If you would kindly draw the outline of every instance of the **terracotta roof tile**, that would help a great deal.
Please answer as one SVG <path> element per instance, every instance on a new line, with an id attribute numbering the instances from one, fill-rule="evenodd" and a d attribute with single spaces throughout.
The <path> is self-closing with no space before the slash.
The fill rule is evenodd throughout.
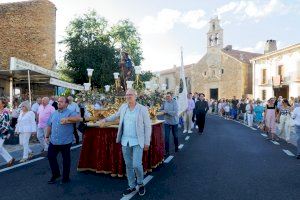
<path id="1" fill-rule="evenodd" d="M 232 49 L 228 49 L 230 50 L 224 48 L 223 50 L 222 48 L 222 52 L 228 55 L 233 57 L 242 62 L 250 64 L 250 59 L 251 59 L 255 57 L 261 56 L 262 54 L 257 53 L 253 53 L 249 52 L 236 50 Z"/>

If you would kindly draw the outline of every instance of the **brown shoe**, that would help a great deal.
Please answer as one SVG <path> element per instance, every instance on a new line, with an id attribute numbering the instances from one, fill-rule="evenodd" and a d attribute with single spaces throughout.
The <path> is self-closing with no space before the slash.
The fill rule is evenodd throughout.
<path id="1" fill-rule="evenodd" d="M 7 163 L 7 167 L 11 167 L 14 163 L 15 162 L 15 158 L 13 158 Z"/>

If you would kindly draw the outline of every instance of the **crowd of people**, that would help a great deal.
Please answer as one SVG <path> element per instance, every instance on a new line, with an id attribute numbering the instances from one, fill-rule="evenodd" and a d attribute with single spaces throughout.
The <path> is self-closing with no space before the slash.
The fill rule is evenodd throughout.
<path id="1" fill-rule="evenodd" d="M 12 166 L 16 160 L 8 152 L 3 145 L 4 141 L 17 136 L 19 139 L 19 143 L 23 148 L 23 158 L 18 162 L 26 162 L 32 158 L 34 154 L 29 145 L 30 140 L 35 139 L 40 144 L 42 151 L 41 153 L 47 154 L 49 145 L 46 141 L 46 137 L 49 119 L 55 111 L 59 110 L 58 103 L 58 98 L 54 96 L 49 97 L 37 98 L 31 107 L 29 100 L 25 100 L 21 101 L 20 98 L 15 98 L 12 104 L 11 109 L 8 109 L 8 100 L 2 96 L 0 99 L 0 154 L 7 161 L 7 166 Z M 75 113 L 80 114 L 80 109 L 77 103 L 74 102 L 72 95 L 67 98 L 68 103 L 67 108 Z M 75 137 L 75 140 L 78 145 L 79 142 L 79 137 L 77 131 L 76 124 L 74 122 L 72 131 Z"/>
<path id="2" fill-rule="evenodd" d="M 0 153 L 7 162 L 8 166 L 12 166 L 15 160 L 7 151 L 3 146 L 5 140 L 10 136 L 16 134 L 19 136 L 19 142 L 23 147 L 23 157 L 19 162 L 26 162 L 34 155 L 29 146 L 29 141 L 32 135 L 36 135 L 38 141 L 42 148 L 42 152 L 48 152 L 47 154 L 52 174 L 52 178 L 47 182 L 52 185 L 61 176 L 57 161 L 57 155 L 61 152 L 63 159 L 63 175 L 62 182 L 65 183 L 69 182 L 70 164 L 71 160 L 70 155 L 70 149 L 74 139 L 76 143 L 79 143 L 79 136 L 77 130 L 77 126 L 84 115 L 84 108 L 73 101 L 73 96 L 67 98 L 63 97 L 56 98 L 52 97 L 37 98 L 35 103 L 31 107 L 29 101 L 23 101 L 20 105 L 18 99 L 14 100 L 11 111 L 7 107 L 7 100 L 4 98 L 0 98 Z M 199 135 L 203 135 L 207 112 L 222 116 L 226 119 L 241 120 L 250 127 L 256 126 L 266 132 L 269 140 L 279 140 L 280 137 L 290 143 L 290 135 L 293 130 L 299 135 L 298 140 L 298 153 L 297 158 L 300 159 L 300 98 L 292 98 L 288 100 L 281 97 L 277 98 L 271 98 L 267 101 L 254 100 L 248 99 L 238 99 L 234 96 L 232 99 L 206 100 L 203 93 L 187 94 L 188 105 L 186 109 L 183 113 L 178 113 L 178 104 L 176 98 L 168 91 L 161 107 L 160 112 L 164 120 L 165 154 L 166 157 L 170 155 L 170 133 L 172 133 L 175 153 L 179 151 L 179 139 L 178 135 L 180 123 L 180 118 L 183 119 L 183 133 L 193 133 L 193 129 L 196 129 Z M 121 144 L 123 156 L 125 163 L 128 182 L 129 187 L 122 193 L 125 196 L 137 190 L 142 197 L 146 191 L 143 181 L 144 173 L 142 164 L 143 152 L 149 150 L 152 129 L 148 108 L 140 104 L 136 101 L 137 93 L 133 88 L 126 91 L 126 102 L 119 109 L 117 113 L 100 121 L 100 126 L 108 122 L 120 119 L 116 142 Z"/>
<path id="3" fill-rule="evenodd" d="M 287 143 L 291 143 L 291 134 L 295 133 L 298 137 L 297 142 L 298 150 L 297 155 L 297 159 L 300 159 L 300 97 L 294 98 L 286 99 L 281 96 L 277 97 L 279 98 L 273 97 L 265 101 L 249 99 L 250 98 L 238 99 L 235 96 L 231 99 L 225 99 L 215 100 L 211 99 L 209 102 L 210 112 L 222 116 L 226 119 L 239 120 L 250 127 L 256 127 L 267 133 L 267 140 L 280 140 L 280 138 L 284 139 Z"/>

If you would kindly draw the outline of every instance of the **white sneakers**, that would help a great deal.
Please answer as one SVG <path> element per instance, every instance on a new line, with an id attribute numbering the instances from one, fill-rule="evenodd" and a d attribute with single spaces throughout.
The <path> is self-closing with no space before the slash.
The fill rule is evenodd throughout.
<path id="1" fill-rule="evenodd" d="M 187 131 L 188 130 L 184 130 L 183 133 L 193 133 L 191 130 Z"/>

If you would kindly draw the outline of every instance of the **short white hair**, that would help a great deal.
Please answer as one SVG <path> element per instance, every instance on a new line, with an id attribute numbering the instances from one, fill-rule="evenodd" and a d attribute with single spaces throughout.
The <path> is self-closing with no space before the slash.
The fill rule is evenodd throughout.
<path id="1" fill-rule="evenodd" d="M 25 101 L 21 103 L 21 107 L 24 107 L 22 106 L 26 107 L 26 108 L 29 112 L 31 109 L 30 103 L 26 101 Z"/>
<path id="2" fill-rule="evenodd" d="M 137 95 L 137 91 L 135 90 L 136 89 L 131 88 L 127 89 L 126 93 L 129 92 L 133 93 L 136 97 Z"/>

